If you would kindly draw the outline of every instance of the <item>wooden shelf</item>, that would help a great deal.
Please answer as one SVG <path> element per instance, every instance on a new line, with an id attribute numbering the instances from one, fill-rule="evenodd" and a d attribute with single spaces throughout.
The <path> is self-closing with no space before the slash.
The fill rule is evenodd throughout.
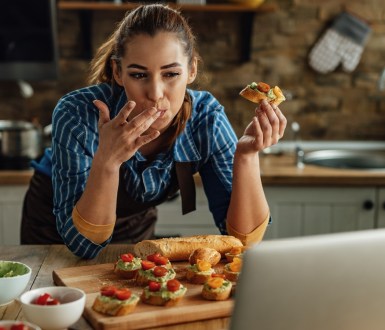
<path id="1" fill-rule="evenodd" d="M 209 4 L 203 5 L 183 4 L 169 3 L 166 4 L 173 8 L 177 8 L 184 11 L 217 12 L 271 12 L 277 10 L 277 6 L 272 4 L 263 4 L 257 7 L 253 6 L 242 5 L 236 4 Z M 140 5 L 140 3 L 130 2 L 125 2 L 121 4 L 117 4 L 110 2 L 71 1 L 62 1 L 64 0 L 58 2 L 58 8 L 62 10 L 129 10 L 134 8 Z"/>

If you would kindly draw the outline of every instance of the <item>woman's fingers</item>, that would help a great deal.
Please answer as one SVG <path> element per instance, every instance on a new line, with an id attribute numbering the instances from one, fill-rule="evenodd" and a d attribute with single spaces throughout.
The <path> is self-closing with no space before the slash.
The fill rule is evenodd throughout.
<path id="1" fill-rule="evenodd" d="M 134 101 L 128 101 L 122 108 L 119 112 L 117 116 L 115 117 L 114 122 L 115 120 L 118 126 L 119 126 L 127 123 L 128 119 L 129 116 L 133 109 L 135 108 L 136 104 Z"/>
<path id="2" fill-rule="evenodd" d="M 131 130 L 131 129 L 139 135 L 140 135 L 148 129 L 159 116 L 161 112 L 156 110 L 158 109 L 153 107 L 144 111 L 139 114 L 134 118 L 130 120 L 128 128 Z"/>
<path id="3" fill-rule="evenodd" d="M 94 100 L 93 103 L 98 109 L 99 111 L 99 120 L 98 124 L 99 128 L 104 124 L 110 121 L 110 118 L 108 106 L 103 102 L 99 100 Z"/>
<path id="4" fill-rule="evenodd" d="M 257 115 L 260 120 L 261 127 L 267 140 L 265 144 L 269 145 L 276 144 L 283 135 L 284 131 L 286 127 L 287 121 L 285 117 L 280 110 L 276 105 L 272 105 L 264 100 L 260 105 L 260 109 L 256 110 Z"/>

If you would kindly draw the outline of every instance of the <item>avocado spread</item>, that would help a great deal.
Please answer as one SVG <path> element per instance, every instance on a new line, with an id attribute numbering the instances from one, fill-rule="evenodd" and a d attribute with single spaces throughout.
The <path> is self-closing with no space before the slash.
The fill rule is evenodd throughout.
<path id="1" fill-rule="evenodd" d="M 119 259 L 118 263 L 117 261 L 117 266 L 119 269 L 128 271 L 140 269 L 141 267 L 141 259 L 139 258 L 135 258 L 130 262 L 124 262 L 123 260 Z"/>
<path id="2" fill-rule="evenodd" d="M 177 291 L 173 292 L 169 291 L 165 285 L 163 286 L 162 286 L 160 290 L 155 292 L 150 292 L 149 287 L 145 287 L 144 290 L 144 294 L 147 300 L 151 295 L 154 296 L 160 296 L 163 298 L 161 299 L 167 300 L 174 299 L 184 294 L 187 290 L 187 288 L 182 285 L 180 287 Z"/>

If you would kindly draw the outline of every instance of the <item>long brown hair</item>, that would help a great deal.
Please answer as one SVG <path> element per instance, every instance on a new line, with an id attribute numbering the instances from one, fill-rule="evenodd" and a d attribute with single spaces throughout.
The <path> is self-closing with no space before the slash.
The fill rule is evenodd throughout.
<path id="1" fill-rule="evenodd" d="M 190 26 L 180 12 L 166 5 L 160 4 L 152 4 L 148 5 L 142 5 L 127 13 L 116 29 L 107 40 L 97 51 L 95 56 L 91 62 L 89 78 L 89 83 L 91 84 L 107 82 L 114 86 L 116 83 L 113 76 L 112 65 L 111 61 L 114 60 L 121 70 L 121 58 L 124 57 L 125 51 L 128 44 L 132 38 L 140 34 L 146 34 L 153 36 L 159 32 L 170 32 L 176 34 L 184 49 L 184 53 L 188 58 L 190 68 L 193 63 L 194 59 L 200 59 L 196 49 L 195 37 L 191 30 Z M 172 139 L 173 140 L 182 132 L 188 119 L 191 115 L 191 105 L 187 96 L 181 109 L 172 124 L 176 131 Z"/>

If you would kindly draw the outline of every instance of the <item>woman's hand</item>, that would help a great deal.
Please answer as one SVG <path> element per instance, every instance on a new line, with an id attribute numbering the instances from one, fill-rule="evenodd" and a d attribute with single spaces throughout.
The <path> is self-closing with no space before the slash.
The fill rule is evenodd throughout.
<path id="1" fill-rule="evenodd" d="M 272 145 L 276 144 L 283 135 L 287 124 L 287 120 L 278 107 L 278 106 L 269 104 L 265 99 L 260 104 L 258 108 L 255 109 L 255 116 L 246 128 L 243 136 L 239 139 L 237 147 L 237 153 L 245 154 L 258 152 Z"/>
<path id="2" fill-rule="evenodd" d="M 149 129 L 152 124 L 158 117 L 159 113 L 156 108 L 152 108 L 145 110 L 132 119 L 128 120 L 129 115 L 136 106 L 135 102 L 131 101 L 127 102 L 115 118 L 110 119 L 109 110 L 106 104 L 99 100 L 95 100 L 94 104 L 99 110 L 100 115 L 98 124 L 99 136 L 99 144 L 97 154 L 102 160 L 105 165 L 107 163 L 115 168 L 119 168 L 123 162 L 131 158 L 140 147 L 159 137 L 160 131 Z"/>

